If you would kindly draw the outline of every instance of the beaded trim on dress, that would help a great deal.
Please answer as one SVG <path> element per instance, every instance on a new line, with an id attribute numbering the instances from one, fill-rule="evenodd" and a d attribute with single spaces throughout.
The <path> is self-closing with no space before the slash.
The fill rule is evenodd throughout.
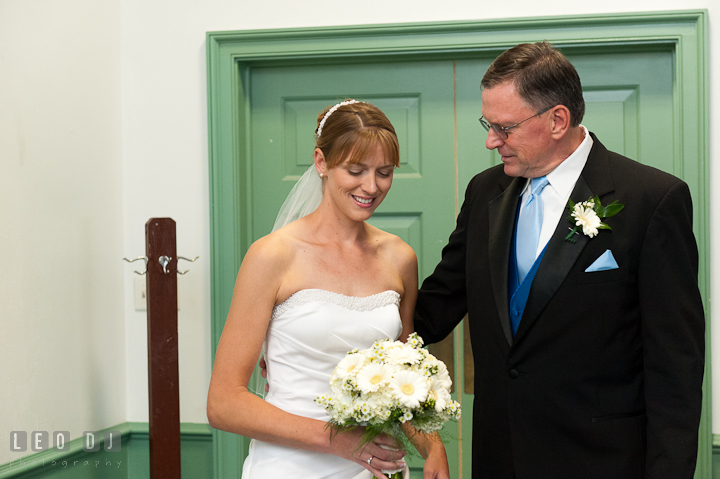
<path id="1" fill-rule="evenodd" d="M 391 305 L 399 306 L 400 302 L 400 294 L 395 291 L 390 290 L 365 297 L 361 297 L 347 296 L 342 294 L 319 289 L 305 289 L 296 292 L 281 304 L 277 305 L 273 308 L 272 318 L 279 316 L 290 308 L 317 301 L 334 304 L 350 310 L 359 311 L 370 311 L 384 306 Z"/>

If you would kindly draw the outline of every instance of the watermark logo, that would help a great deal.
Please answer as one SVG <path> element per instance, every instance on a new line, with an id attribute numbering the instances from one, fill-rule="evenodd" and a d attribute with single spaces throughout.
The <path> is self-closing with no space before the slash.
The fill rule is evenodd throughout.
<path id="1" fill-rule="evenodd" d="M 54 449 L 61 451 L 66 449 L 70 440 L 70 435 L 69 431 L 55 431 L 51 434 L 47 431 L 33 431 L 29 433 L 26 431 L 10 431 L 10 452 L 25 452 L 29 449 L 35 452 L 44 451 L 50 449 L 50 440 L 51 436 Z M 121 449 L 121 433 L 118 431 L 105 431 L 104 433 L 92 431 L 84 431 L 82 437 L 82 447 L 85 452 L 98 452 L 102 448 L 108 452 L 119 452 Z"/>

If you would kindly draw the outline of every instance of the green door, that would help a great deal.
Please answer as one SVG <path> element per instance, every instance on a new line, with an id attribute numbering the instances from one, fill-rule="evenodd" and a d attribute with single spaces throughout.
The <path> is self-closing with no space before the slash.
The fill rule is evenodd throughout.
<path id="1" fill-rule="evenodd" d="M 401 168 L 396 172 L 392 190 L 370 222 L 401 237 L 418 252 L 420 281 L 432 272 L 450 233 L 467 184 L 474 174 L 500 162 L 497 152 L 484 149 L 485 133 L 478 121 L 481 114 L 480 80 L 495 55 L 485 58 L 418 62 L 333 64 L 253 68 L 250 74 L 251 162 L 251 213 L 250 224 L 253 240 L 269 233 L 279 208 L 295 181 L 312 162 L 313 136 L 317 113 L 325 106 L 347 98 L 355 98 L 373 103 L 384 111 L 397 129 L 401 150 Z M 673 56 L 670 52 L 598 54 L 565 52 L 581 74 L 588 108 L 583 124 L 597 135 L 608 148 L 682 177 L 678 150 L 673 139 Z M 453 337 L 434 350 L 454 371 L 454 396 L 463 404 L 463 418 L 460 423 L 446 428 L 444 434 L 453 478 L 470 478 L 473 373 L 471 352 L 463 328 L 458 328 Z M 413 478 L 422 478 L 422 460 L 410 460 Z"/>

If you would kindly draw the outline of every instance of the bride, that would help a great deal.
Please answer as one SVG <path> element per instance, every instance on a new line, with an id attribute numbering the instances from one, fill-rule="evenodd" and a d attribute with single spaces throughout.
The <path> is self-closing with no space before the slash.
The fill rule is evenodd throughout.
<path id="1" fill-rule="evenodd" d="M 338 362 L 353 348 L 365 349 L 378 339 L 405 339 L 414 330 L 412 321 L 417 291 L 417 261 L 414 251 L 399 238 L 366 223 L 391 188 L 394 169 L 399 166 L 399 148 L 394 128 L 385 115 L 371 104 L 348 99 L 319 113 L 313 166 L 298 183 L 283 207 L 292 210 L 280 223 L 289 223 L 255 242 L 245 256 L 237 278 L 231 306 L 218 346 L 209 390 L 207 410 L 211 427 L 253 438 L 243 470 L 243 478 L 323 479 L 384 478 L 382 471 L 404 468 L 404 451 L 389 450 L 380 446 L 396 446 L 392 438 L 382 435 L 362 447 L 362 427 L 331 436 L 326 411 L 314 403 L 315 396 L 329 393 L 329 378 Z M 425 460 L 424 478 L 449 478 L 448 465 L 442 441 L 417 433 L 411 439 Z M 270 393 L 264 400 L 249 391 L 247 386 L 264 343 Z M 305 199 L 317 193 L 319 205 L 310 198 L 308 212 L 295 205 L 296 198 Z"/>

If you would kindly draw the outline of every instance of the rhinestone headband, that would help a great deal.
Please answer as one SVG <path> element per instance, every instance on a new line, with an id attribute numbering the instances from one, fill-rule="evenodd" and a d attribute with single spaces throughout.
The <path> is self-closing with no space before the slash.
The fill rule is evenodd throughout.
<path id="1" fill-rule="evenodd" d="M 333 113 L 339 108 L 343 106 L 358 103 L 363 103 L 353 99 L 351 100 L 347 100 L 339 103 L 330 108 L 321 121 L 317 129 L 317 135 L 318 139 L 321 136 L 322 130 L 326 121 L 332 113 Z"/>

